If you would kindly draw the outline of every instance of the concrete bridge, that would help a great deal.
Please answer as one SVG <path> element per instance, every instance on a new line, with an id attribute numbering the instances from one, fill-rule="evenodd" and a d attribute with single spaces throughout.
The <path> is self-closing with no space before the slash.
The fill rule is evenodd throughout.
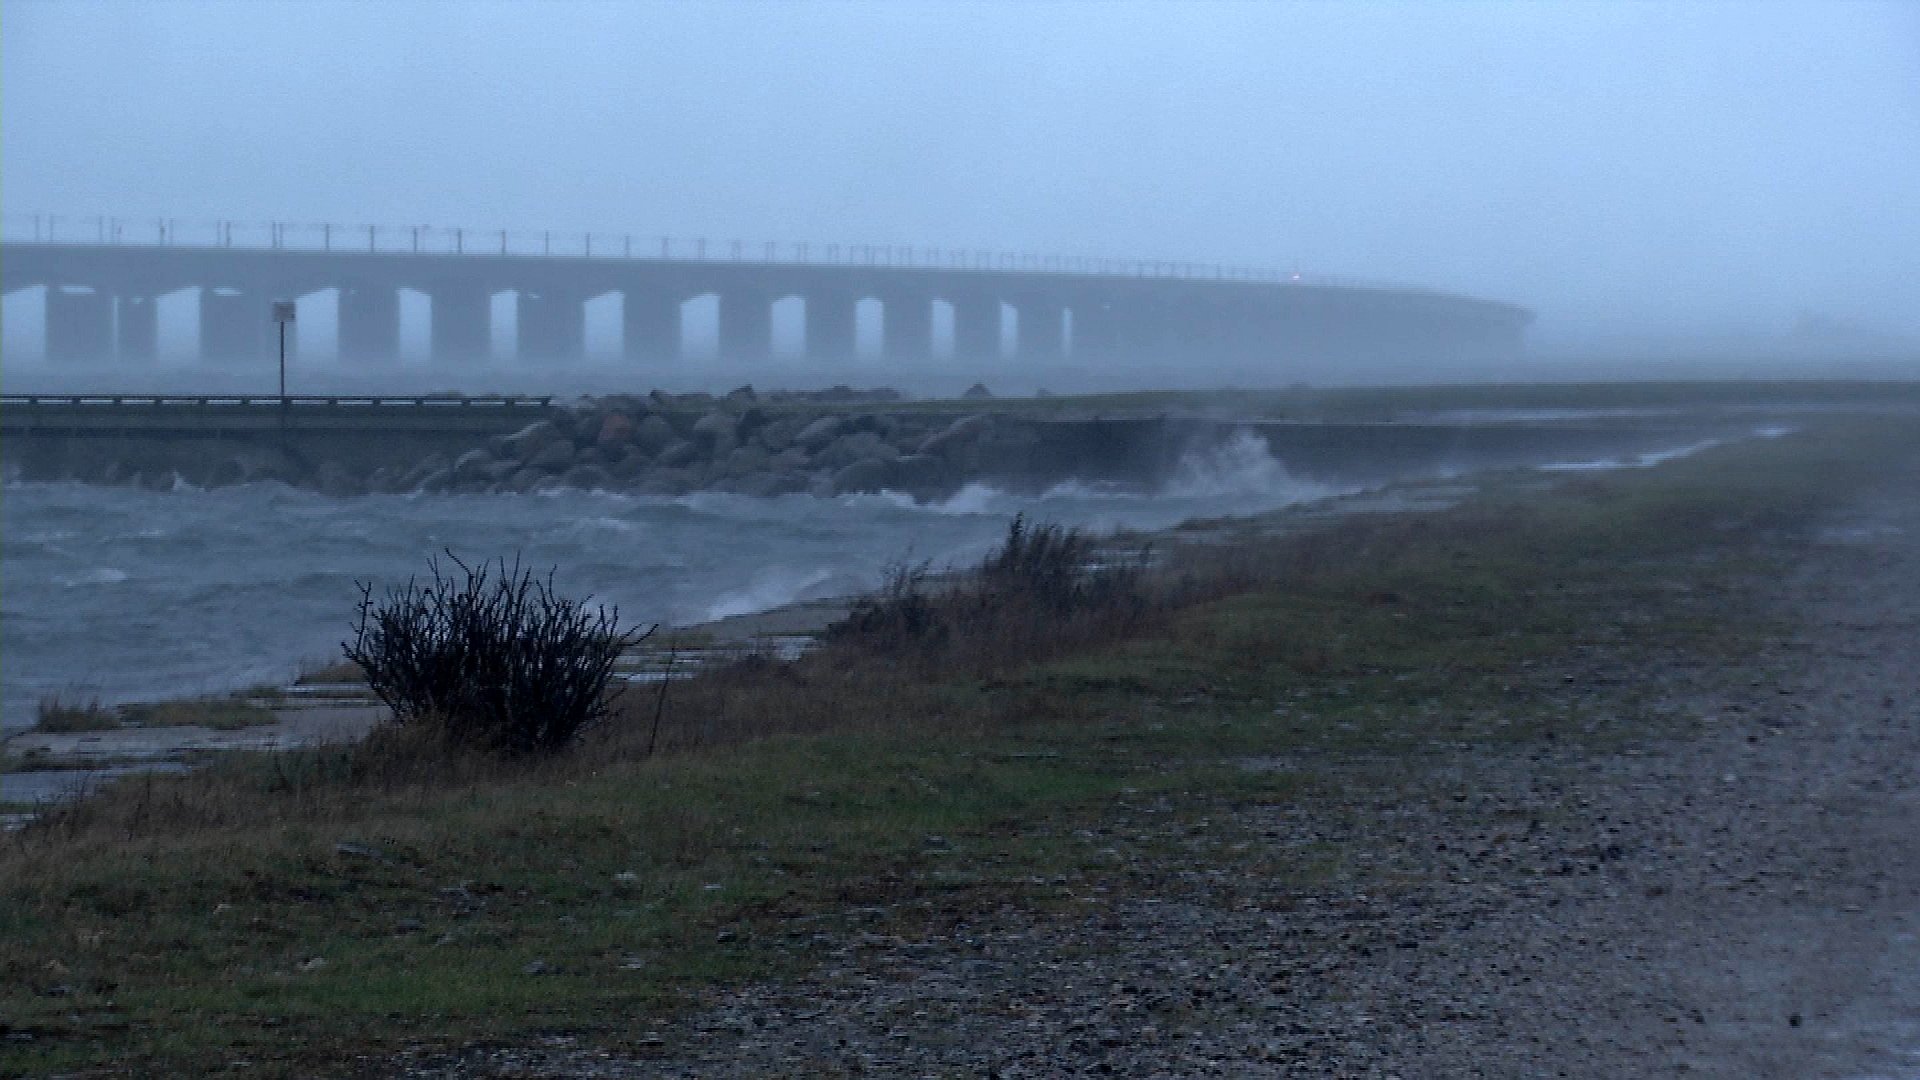
<path id="1" fill-rule="evenodd" d="M 273 226 L 254 247 L 236 243 L 230 226 L 201 243 L 186 243 L 162 224 L 149 242 L 131 243 L 119 225 L 79 239 L 38 234 L 35 239 L 0 241 L 0 292 L 45 289 L 45 359 L 53 364 L 152 362 L 160 350 L 160 298 L 194 291 L 200 358 L 211 364 L 257 363 L 274 352 L 270 302 L 336 291 L 338 356 L 345 365 L 377 370 L 400 359 L 402 290 L 427 298 L 430 356 L 451 366 L 483 362 L 493 354 L 495 299 L 510 293 L 516 328 L 511 355 L 528 364 L 578 360 L 585 352 L 587 303 L 618 297 L 620 356 L 633 365 L 663 366 L 681 361 L 687 305 L 707 296 L 717 300 L 717 357 L 732 368 L 748 369 L 772 357 L 775 304 L 799 300 L 804 361 L 825 366 L 854 359 L 861 308 L 878 309 L 878 355 L 890 366 L 928 365 L 939 351 L 974 369 L 1216 362 L 1254 364 L 1498 357 L 1517 352 L 1531 314 L 1512 305 L 1415 288 L 1322 282 L 1217 266 L 898 248 L 819 246 L 646 244 L 587 236 L 557 246 L 549 233 L 535 251 L 493 234 L 421 229 L 326 228 L 323 240 L 295 244 L 287 227 Z"/>

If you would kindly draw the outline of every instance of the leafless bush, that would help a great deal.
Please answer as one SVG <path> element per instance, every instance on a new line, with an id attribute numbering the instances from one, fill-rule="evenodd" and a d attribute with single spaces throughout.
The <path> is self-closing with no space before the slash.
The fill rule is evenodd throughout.
<path id="1" fill-rule="evenodd" d="M 516 562 L 509 568 L 504 559 L 471 567 L 447 553 L 461 573 L 444 572 L 437 560 L 430 563 L 432 582 L 410 581 L 376 602 L 371 585 L 363 584 L 355 640 L 342 644 L 347 659 L 363 668 L 369 686 L 402 723 L 443 725 L 454 739 L 511 755 L 556 750 L 608 714 L 606 695 L 614 664 L 623 651 L 653 633 L 622 632 L 616 609 L 586 607 L 555 592 L 551 570 L 544 581 Z"/>

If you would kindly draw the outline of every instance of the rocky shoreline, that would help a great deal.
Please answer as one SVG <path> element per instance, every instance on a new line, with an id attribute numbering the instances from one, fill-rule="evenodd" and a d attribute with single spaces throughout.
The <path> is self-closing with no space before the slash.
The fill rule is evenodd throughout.
<path id="1" fill-rule="evenodd" d="M 378 470 L 368 478 L 369 489 L 523 493 L 564 488 L 595 489 L 670 496 L 703 490 L 758 496 L 806 493 L 823 496 L 891 489 L 921 496 L 954 491 L 979 469 L 978 448 L 1006 421 L 989 413 L 838 412 L 760 404 L 751 388 L 741 388 L 701 409 L 664 394 L 599 399 L 577 409 L 563 411 L 444 462 L 432 458 L 406 471 Z"/>

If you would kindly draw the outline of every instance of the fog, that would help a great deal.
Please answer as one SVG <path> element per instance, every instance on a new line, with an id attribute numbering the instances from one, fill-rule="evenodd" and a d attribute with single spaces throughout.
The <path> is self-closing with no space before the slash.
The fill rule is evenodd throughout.
<path id="1" fill-rule="evenodd" d="M 1697 358 L 1699 371 L 1752 374 L 1749 358 L 1866 358 L 1834 371 L 1913 375 L 1920 329 L 1920 6 L 1909 4 L 658 4 L 78 4 L 11 1 L 0 7 L 0 204 L 13 230 L 27 216 L 362 223 L 895 245 L 1213 261 L 1293 269 L 1319 277 L 1401 282 L 1521 304 L 1535 310 L 1529 374 L 1592 375 L 1620 356 Z"/>

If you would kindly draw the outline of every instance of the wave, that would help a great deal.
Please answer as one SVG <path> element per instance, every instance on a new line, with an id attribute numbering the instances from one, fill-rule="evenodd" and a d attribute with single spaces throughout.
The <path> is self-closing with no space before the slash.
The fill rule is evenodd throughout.
<path id="1" fill-rule="evenodd" d="M 1241 428 L 1222 440 L 1207 446 L 1189 448 L 1177 464 L 1172 477 L 1160 493 L 1164 496 L 1203 498 L 1242 495 L 1279 496 L 1301 499 L 1325 496 L 1335 492 L 1331 487 L 1294 478 L 1273 451 L 1266 437 Z"/>
<path id="2" fill-rule="evenodd" d="M 77 574 L 59 576 L 54 579 L 57 584 L 68 588 L 119 584 L 127 580 L 129 576 L 127 572 L 118 568 L 109 566 L 102 566 L 92 568 Z"/>
<path id="3" fill-rule="evenodd" d="M 712 601 L 698 621 L 705 622 L 742 615 L 759 613 L 818 596 L 820 587 L 834 580 L 836 575 L 825 569 L 799 572 L 780 569 L 762 572 L 761 578 L 744 587 L 722 593 Z"/>

